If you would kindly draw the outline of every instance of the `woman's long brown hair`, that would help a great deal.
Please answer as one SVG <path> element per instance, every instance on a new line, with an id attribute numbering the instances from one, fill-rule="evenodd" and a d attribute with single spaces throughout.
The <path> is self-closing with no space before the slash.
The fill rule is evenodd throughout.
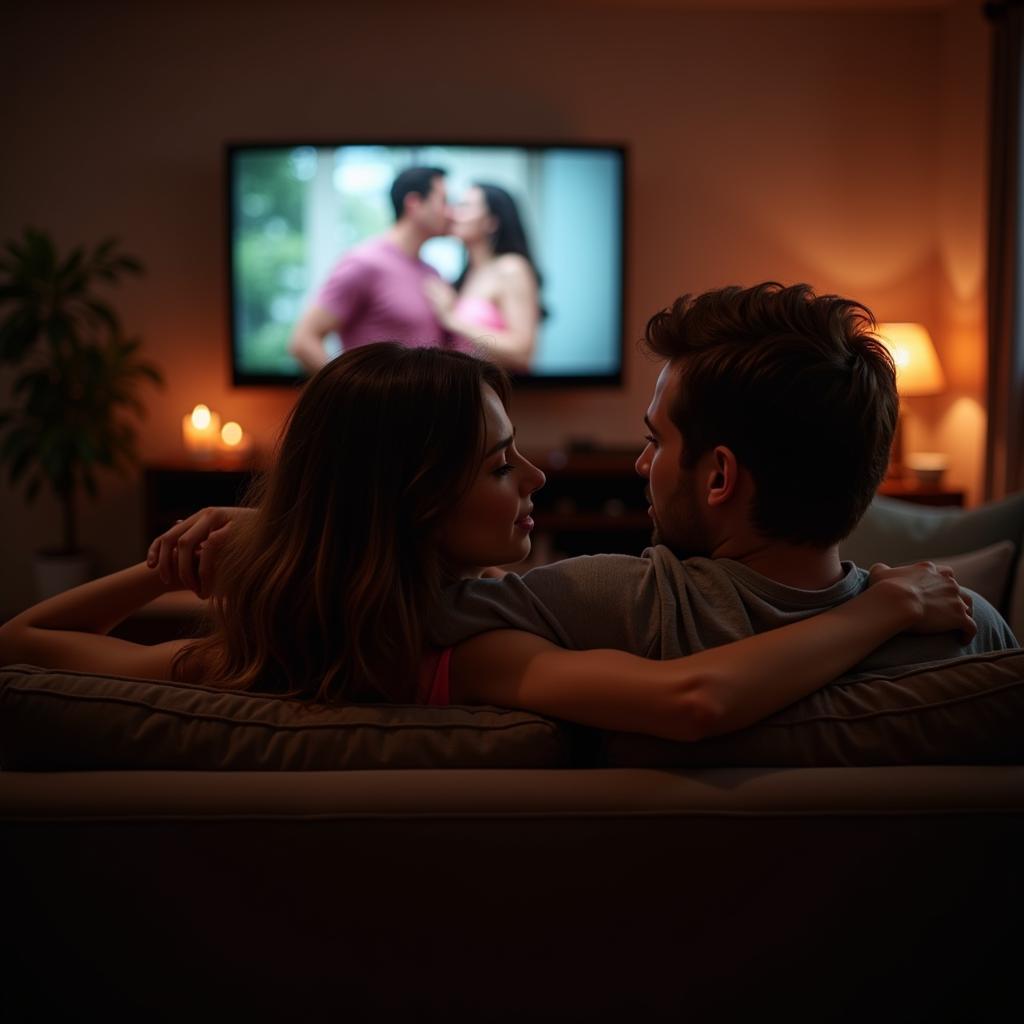
<path id="1" fill-rule="evenodd" d="M 436 605 L 445 572 L 435 541 L 437 527 L 472 482 L 484 444 L 482 385 L 489 384 L 507 406 L 508 380 L 498 367 L 456 352 L 430 348 L 412 349 L 386 342 L 363 346 L 330 362 L 306 384 L 284 427 L 274 465 L 246 499 L 258 509 L 251 522 L 233 524 L 233 534 L 218 559 L 215 588 L 210 603 L 211 633 L 183 650 L 174 667 L 175 675 L 223 686 L 300 695 L 319 701 L 413 702 L 426 618 Z"/>

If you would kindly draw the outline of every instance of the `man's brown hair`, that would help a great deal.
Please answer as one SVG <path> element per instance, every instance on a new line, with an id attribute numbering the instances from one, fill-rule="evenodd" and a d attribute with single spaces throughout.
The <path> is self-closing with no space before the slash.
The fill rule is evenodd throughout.
<path id="1" fill-rule="evenodd" d="M 800 544 L 828 546 L 846 537 L 863 514 L 885 475 L 898 414 L 894 361 L 873 332 L 876 325 L 872 313 L 861 303 L 830 295 L 817 296 L 805 283 L 788 287 L 770 281 L 748 288 L 734 286 L 682 298 L 650 319 L 644 335 L 648 348 L 677 367 L 679 387 L 669 415 L 683 437 L 683 466 L 692 467 L 702 455 L 719 444 L 730 448 L 752 476 L 756 488 L 751 511 L 753 524 L 765 536 Z"/>

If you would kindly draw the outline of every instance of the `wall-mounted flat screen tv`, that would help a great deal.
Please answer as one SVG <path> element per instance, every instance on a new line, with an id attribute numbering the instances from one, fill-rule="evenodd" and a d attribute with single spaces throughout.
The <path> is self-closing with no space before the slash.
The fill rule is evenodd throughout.
<path id="1" fill-rule="evenodd" d="M 235 385 L 291 385 L 308 375 L 289 350 L 289 342 L 302 312 L 315 302 L 339 261 L 355 247 L 389 230 L 395 221 L 390 188 L 401 171 L 418 166 L 441 168 L 453 217 L 481 185 L 496 185 L 514 200 L 538 278 L 536 327 L 529 363 L 512 368 L 517 379 L 529 385 L 614 385 L 622 382 L 626 152 L 622 146 L 404 143 L 232 144 L 227 151 L 228 262 L 232 372 Z M 444 235 L 427 239 L 418 256 L 455 286 L 468 262 L 463 238 Z M 329 354 L 345 350 L 344 323 L 325 340 Z M 502 325 L 501 308 L 490 313 Z"/>

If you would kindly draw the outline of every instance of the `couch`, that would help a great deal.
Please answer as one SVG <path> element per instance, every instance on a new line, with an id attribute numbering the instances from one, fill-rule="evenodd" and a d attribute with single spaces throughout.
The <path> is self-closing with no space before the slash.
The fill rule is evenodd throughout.
<path id="1" fill-rule="evenodd" d="M 696 744 L 673 744 L 625 734 L 602 734 L 505 708 L 308 708 L 277 698 L 13 666 L 0 673 L 0 852 L 6 885 L 1 1013 L 5 1020 L 58 1020 L 93 1011 L 121 1020 L 579 1020 L 996 1021 L 1020 1019 L 1024 1004 L 1016 979 L 1024 895 L 1024 652 L 1005 652 L 878 679 L 834 684 L 746 731 Z M 995 507 L 952 515 L 911 517 L 918 535 L 936 534 L 947 547 L 920 552 L 909 539 L 895 554 L 972 555 L 1006 539 L 1013 547 L 1000 607 L 1013 606 L 1020 533 L 991 538 L 979 526 Z M 869 511 L 865 530 L 892 512 L 883 505 Z M 861 561 L 904 559 L 870 552 Z"/>

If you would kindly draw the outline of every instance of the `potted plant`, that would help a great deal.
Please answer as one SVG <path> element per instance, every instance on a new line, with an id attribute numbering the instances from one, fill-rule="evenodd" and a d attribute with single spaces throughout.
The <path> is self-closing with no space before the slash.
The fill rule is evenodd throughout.
<path id="1" fill-rule="evenodd" d="M 9 485 L 22 488 L 30 503 L 44 486 L 53 492 L 61 508 L 62 535 L 59 546 L 36 553 L 37 587 L 43 597 L 89 578 L 89 564 L 79 542 L 78 515 L 81 493 L 96 496 L 98 469 L 125 472 L 137 463 L 137 433 L 131 419 L 145 414 L 137 393 L 140 382 L 164 383 L 157 367 L 139 357 L 140 340 L 125 336 L 118 315 L 96 290 L 98 284 L 116 284 L 124 275 L 142 273 L 141 262 L 119 250 L 116 239 L 106 239 L 90 250 L 79 246 L 62 258 L 48 234 L 28 227 L 20 239 L 7 242 L 0 252 L 0 362 L 14 367 L 9 407 L 0 411 L 0 468 L 6 466 Z"/>

